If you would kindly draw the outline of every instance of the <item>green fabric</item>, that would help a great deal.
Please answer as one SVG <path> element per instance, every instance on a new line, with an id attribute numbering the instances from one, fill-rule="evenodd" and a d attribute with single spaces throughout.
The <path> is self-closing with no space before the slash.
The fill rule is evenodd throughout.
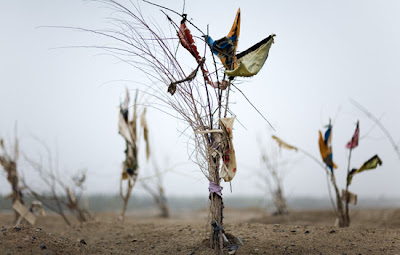
<path id="1" fill-rule="evenodd" d="M 355 173 L 359 173 L 365 170 L 375 169 L 378 165 L 382 165 L 382 161 L 381 160 L 378 156 L 379 155 L 376 155 L 370 159 L 363 164 Z"/>
<path id="2" fill-rule="evenodd" d="M 366 170 L 371 170 L 377 168 L 378 165 L 382 165 L 382 162 L 378 155 L 376 155 L 374 156 L 363 164 L 359 169 L 352 169 L 352 171 L 348 174 L 347 181 L 348 185 L 350 185 L 353 177 L 356 174 Z"/>
<path id="3" fill-rule="evenodd" d="M 232 77 L 242 76 L 240 77 L 250 77 L 256 75 L 260 71 L 264 64 L 268 56 L 271 46 L 274 41 L 273 36 L 275 35 L 272 35 L 252 47 L 244 52 L 246 54 L 242 55 L 238 54 L 237 57 L 238 57 L 237 61 L 238 65 L 236 69 L 232 70 L 226 70 L 225 73 Z"/>

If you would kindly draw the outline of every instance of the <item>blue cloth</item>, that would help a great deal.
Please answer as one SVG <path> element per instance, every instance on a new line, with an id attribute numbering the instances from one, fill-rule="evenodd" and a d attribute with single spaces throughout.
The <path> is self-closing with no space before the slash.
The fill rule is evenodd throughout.
<path id="1" fill-rule="evenodd" d="M 328 144 L 328 140 L 331 134 L 331 129 L 332 127 L 330 123 L 328 126 L 328 128 L 325 133 L 324 136 L 324 141 L 326 145 Z"/>

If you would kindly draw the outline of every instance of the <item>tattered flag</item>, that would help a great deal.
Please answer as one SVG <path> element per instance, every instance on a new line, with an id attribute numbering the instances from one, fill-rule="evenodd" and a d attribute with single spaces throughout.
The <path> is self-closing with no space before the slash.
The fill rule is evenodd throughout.
<path id="1" fill-rule="evenodd" d="M 269 51 L 271 46 L 274 42 L 274 38 L 275 34 L 272 34 L 263 40 L 237 55 L 237 67 L 233 70 L 226 70 L 225 73 L 231 77 L 235 77 L 239 76 L 244 77 L 250 77 L 256 75 L 260 71 L 269 55 Z"/>
<path id="2" fill-rule="evenodd" d="M 378 155 L 375 155 L 370 159 L 365 162 L 359 169 L 352 169 L 348 175 L 347 180 L 348 185 L 350 185 L 353 177 L 356 174 L 362 172 L 366 170 L 371 170 L 377 168 L 378 165 L 382 165 L 382 162 Z"/>
<path id="3" fill-rule="evenodd" d="M 237 170 L 237 166 L 235 152 L 233 145 L 233 136 L 232 132 L 233 124 L 235 118 L 221 118 L 220 121 L 221 127 L 223 131 L 223 140 L 228 141 L 228 142 L 225 147 L 224 145 L 222 159 L 223 160 L 223 164 L 221 168 L 220 176 L 224 179 L 225 182 L 229 182 L 233 179 L 235 175 Z"/>
<path id="4" fill-rule="evenodd" d="M 178 37 L 181 44 L 185 49 L 187 49 L 196 60 L 198 64 L 201 64 L 201 68 L 203 73 L 204 79 L 205 79 L 207 83 L 212 83 L 211 82 L 208 76 L 208 71 L 204 69 L 203 63 L 204 65 L 204 60 L 202 63 L 202 58 L 199 53 L 190 30 L 187 28 L 186 23 L 186 18 L 185 16 L 181 22 L 181 26 L 178 32 Z"/>
<path id="5" fill-rule="evenodd" d="M 143 128 L 143 134 L 146 145 L 146 158 L 148 161 L 150 154 L 150 145 L 148 133 L 148 127 L 146 117 L 146 109 L 145 107 L 141 115 L 140 120 L 141 127 Z"/>
<path id="6" fill-rule="evenodd" d="M 227 36 L 215 41 L 209 36 L 205 36 L 206 41 L 210 46 L 213 53 L 218 56 L 224 66 L 228 70 L 232 70 L 237 67 L 236 58 L 236 51 L 238 43 L 238 39 L 240 34 L 240 22 L 241 18 L 240 17 L 241 13 L 239 8 L 236 15 L 231 29 Z"/>
<path id="7" fill-rule="evenodd" d="M 347 143 L 346 148 L 351 149 L 352 149 L 358 146 L 359 136 L 360 129 L 359 128 L 359 121 L 357 121 L 357 124 L 356 129 L 353 136 L 351 140 Z"/>
<path id="8" fill-rule="evenodd" d="M 293 150 L 297 151 L 298 149 L 298 148 L 287 143 L 276 136 L 274 135 L 272 135 L 272 138 L 277 142 L 279 147 L 282 148 L 282 147 L 286 149 Z"/>
<path id="9" fill-rule="evenodd" d="M 323 132 L 319 131 L 319 147 L 321 156 L 324 162 L 329 168 L 332 171 L 337 168 L 337 166 L 333 161 L 332 148 L 331 144 L 332 134 L 332 126 L 333 125 L 329 124 L 323 139 L 322 133 Z"/>

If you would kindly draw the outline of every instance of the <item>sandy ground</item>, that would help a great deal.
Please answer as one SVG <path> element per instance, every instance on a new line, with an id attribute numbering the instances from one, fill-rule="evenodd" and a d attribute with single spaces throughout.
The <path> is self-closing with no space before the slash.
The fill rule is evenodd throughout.
<path id="1" fill-rule="evenodd" d="M 212 250 L 208 248 L 205 240 L 208 236 L 207 210 L 197 212 L 173 214 L 169 219 L 157 218 L 154 211 L 130 213 L 123 224 L 117 220 L 117 214 L 111 213 L 103 213 L 96 216 L 94 221 L 82 224 L 74 223 L 70 228 L 56 215 L 40 217 L 34 227 L 23 225 L 15 227 L 12 224 L 12 214 L 0 213 L 0 254 L 215 254 Z M 341 228 L 333 227 L 334 217 L 331 211 L 309 211 L 293 212 L 287 217 L 270 216 L 258 209 L 237 209 L 225 211 L 225 231 L 239 237 L 243 242 L 235 254 L 400 254 L 400 209 L 352 210 L 352 226 L 348 228 Z"/>

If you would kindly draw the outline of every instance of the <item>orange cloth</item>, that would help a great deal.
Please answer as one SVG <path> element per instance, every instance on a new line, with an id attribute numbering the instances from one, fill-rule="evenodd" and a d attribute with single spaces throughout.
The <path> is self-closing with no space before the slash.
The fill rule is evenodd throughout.
<path id="1" fill-rule="evenodd" d="M 323 160 L 327 165 L 328 167 L 332 167 L 337 170 L 337 166 L 333 161 L 331 157 L 332 153 L 332 148 L 328 142 L 326 144 L 323 138 L 322 133 L 323 132 L 319 131 L 319 147 L 321 156 Z M 329 138 L 328 140 L 330 140 Z M 331 135 L 330 136 L 331 138 Z"/>

